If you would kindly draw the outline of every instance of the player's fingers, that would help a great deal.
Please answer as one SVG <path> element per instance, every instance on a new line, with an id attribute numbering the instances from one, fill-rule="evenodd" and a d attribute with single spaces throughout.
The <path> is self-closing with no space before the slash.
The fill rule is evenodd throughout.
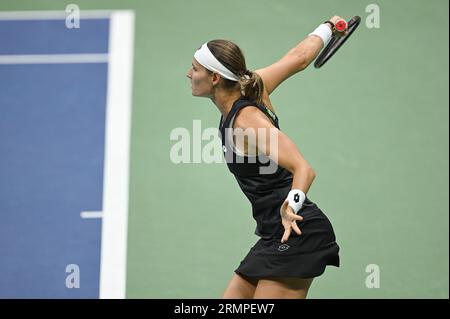
<path id="1" fill-rule="evenodd" d="M 292 227 L 297 234 L 300 235 L 301 235 L 302 232 L 301 231 L 296 223 L 296 221 L 293 221 L 292 223 Z"/>
<path id="2" fill-rule="evenodd" d="M 299 221 L 303 221 L 304 218 L 300 215 L 295 214 L 293 217 L 294 219 Z"/>
<path id="3" fill-rule="evenodd" d="M 285 231 L 282 238 L 281 242 L 283 243 L 288 240 L 289 237 L 291 232 L 291 227 L 288 227 Z"/>

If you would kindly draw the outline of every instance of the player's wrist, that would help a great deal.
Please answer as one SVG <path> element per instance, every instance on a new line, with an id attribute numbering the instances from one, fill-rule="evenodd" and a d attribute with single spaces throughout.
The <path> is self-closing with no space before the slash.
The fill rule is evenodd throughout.
<path id="1" fill-rule="evenodd" d="M 324 24 L 319 25 L 314 31 L 309 34 L 309 36 L 314 35 L 322 39 L 324 46 L 326 46 L 330 40 L 332 36 L 332 31 L 328 25 L 329 24 L 322 23 Z"/>
<path id="2" fill-rule="evenodd" d="M 296 214 L 297 214 L 300 209 L 301 209 L 306 198 L 305 194 L 302 190 L 298 189 L 292 189 L 288 194 L 286 199 L 288 202 L 288 206 L 292 208 Z"/>
<path id="3" fill-rule="evenodd" d="M 335 24 L 330 20 L 328 20 L 323 23 L 327 25 L 328 25 L 332 33 L 333 34 L 334 34 L 336 30 L 335 28 Z"/>

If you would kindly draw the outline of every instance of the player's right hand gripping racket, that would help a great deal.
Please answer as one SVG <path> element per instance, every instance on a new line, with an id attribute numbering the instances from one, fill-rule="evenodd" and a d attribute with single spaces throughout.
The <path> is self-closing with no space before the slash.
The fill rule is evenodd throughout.
<path id="1" fill-rule="evenodd" d="M 361 19 L 359 16 L 355 16 L 349 20 L 347 24 L 347 34 L 343 36 L 334 35 L 328 44 L 315 61 L 314 64 L 315 68 L 319 68 L 323 66 L 339 49 L 343 45 L 356 29 L 360 23 Z"/>

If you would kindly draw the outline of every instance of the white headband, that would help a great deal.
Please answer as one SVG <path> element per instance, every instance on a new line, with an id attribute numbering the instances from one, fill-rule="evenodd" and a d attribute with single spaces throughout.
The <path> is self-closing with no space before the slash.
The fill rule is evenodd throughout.
<path id="1" fill-rule="evenodd" d="M 234 74 L 218 61 L 208 48 L 207 43 L 205 43 L 195 52 L 194 57 L 197 61 L 199 63 L 207 69 L 214 72 L 218 73 L 222 76 L 230 80 L 234 81 L 238 81 L 239 77 Z"/>

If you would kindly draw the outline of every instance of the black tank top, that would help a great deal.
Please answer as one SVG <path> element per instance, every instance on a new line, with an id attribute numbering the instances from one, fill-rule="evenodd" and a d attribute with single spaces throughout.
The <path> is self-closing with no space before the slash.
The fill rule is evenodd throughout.
<path id="1" fill-rule="evenodd" d="M 276 128 L 279 129 L 278 119 L 276 115 L 272 112 L 263 104 L 259 104 L 243 96 L 233 103 L 232 107 L 225 120 L 221 116 L 219 127 L 219 136 L 222 141 L 223 153 L 230 171 L 235 177 L 241 189 L 252 204 L 252 213 L 257 225 L 256 226 L 255 234 L 262 238 L 268 239 L 281 236 L 284 231 L 279 210 L 288 193 L 291 190 L 293 177 L 291 173 L 287 170 L 273 162 L 266 155 L 245 156 L 234 151 L 233 142 L 225 129 L 232 129 L 231 121 L 240 110 L 248 106 L 255 106 L 265 114 L 271 121 Z M 303 207 L 299 212 L 301 216 L 302 211 L 317 209 L 317 206 L 306 197 Z M 266 167 L 267 170 L 270 164 L 272 168 L 270 175 L 266 173 L 262 174 L 260 169 Z"/>

